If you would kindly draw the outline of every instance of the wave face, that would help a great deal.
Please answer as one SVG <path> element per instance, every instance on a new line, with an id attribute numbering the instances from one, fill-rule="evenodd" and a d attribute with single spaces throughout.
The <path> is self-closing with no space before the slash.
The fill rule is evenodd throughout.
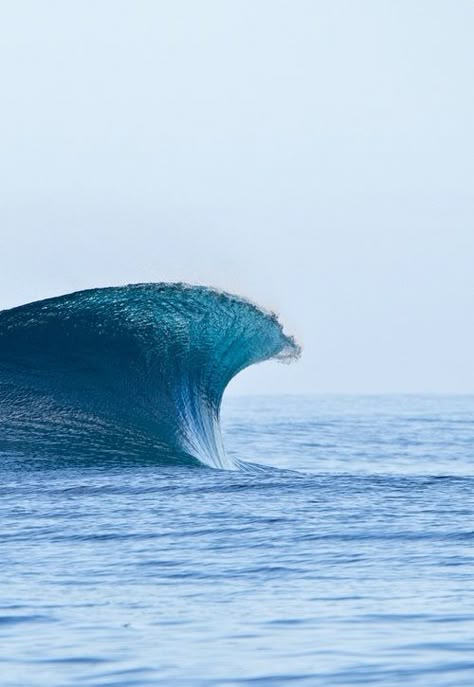
<path id="1" fill-rule="evenodd" d="M 250 365 L 272 358 L 287 362 L 299 356 L 300 350 L 294 339 L 284 334 L 276 316 L 241 298 L 205 287 L 163 283 L 94 289 L 36 302 L 0 312 L 0 453 L 4 462 L 52 459 L 63 464 L 139 458 L 159 463 L 196 463 L 218 468 L 237 469 L 242 464 L 224 453 L 219 421 L 220 407 L 225 387 L 238 372 Z"/>

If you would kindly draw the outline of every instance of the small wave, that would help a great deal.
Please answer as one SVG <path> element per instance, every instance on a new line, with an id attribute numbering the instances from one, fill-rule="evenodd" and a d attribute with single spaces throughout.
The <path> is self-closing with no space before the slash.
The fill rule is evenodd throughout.
<path id="1" fill-rule="evenodd" d="M 222 397 L 228 382 L 245 367 L 273 358 L 287 363 L 300 355 L 300 349 L 292 337 L 286 335 L 276 316 L 239 297 L 207 287 L 158 283 L 88 290 L 36 302 L 0 312 L 0 452 L 4 463 L 53 459 L 56 465 L 138 458 L 155 463 L 199 464 L 217 468 L 237 469 L 244 464 L 224 452 L 219 420 Z"/>

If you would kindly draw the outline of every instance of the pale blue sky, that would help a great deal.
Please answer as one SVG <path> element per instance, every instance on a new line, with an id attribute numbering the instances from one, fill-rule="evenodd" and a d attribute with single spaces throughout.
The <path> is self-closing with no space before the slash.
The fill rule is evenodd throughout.
<path id="1" fill-rule="evenodd" d="M 91 286 L 143 281 L 181 280 L 211 284 L 245 295 L 280 313 L 282 320 L 304 345 L 303 359 L 292 367 L 267 364 L 245 372 L 232 388 L 239 392 L 307 391 L 387 392 L 407 391 L 474 392 L 474 40 L 474 2 L 470 0 L 239 0 L 13 1 L 0 6 L 0 308 Z"/>

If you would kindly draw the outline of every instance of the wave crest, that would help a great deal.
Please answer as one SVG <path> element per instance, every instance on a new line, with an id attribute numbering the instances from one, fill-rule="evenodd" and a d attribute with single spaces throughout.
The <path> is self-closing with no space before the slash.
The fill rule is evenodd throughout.
<path id="1" fill-rule="evenodd" d="M 157 462 L 198 462 L 214 467 L 234 469 L 240 464 L 224 453 L 219 421 L 220 406 L 225 387 L 238 372 L 250 365 L 272 358 L 288 362 L 299 356 L 301 350 L 292 337 L 286 335 L 276 316 L 261 309 L 245 299 L 206 287 L 158 283 L 88 290 L 37 302 L 0 312 L 0 452 L 16 459 L 55 457 L 69 463 L 73 460 L 99 461 L 111 456 L 141 457 Z"/>

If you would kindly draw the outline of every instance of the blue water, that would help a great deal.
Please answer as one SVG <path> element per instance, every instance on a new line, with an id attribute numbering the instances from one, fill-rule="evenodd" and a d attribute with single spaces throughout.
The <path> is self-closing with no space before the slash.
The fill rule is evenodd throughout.
<path id="1" fill-rule="evenodd" d="M 297 359 L 301 351 L 294 339 L 286 334 L 275 315 L 240 297 L 206 287 L 183 284 L 152 283 L 86 290 L 24 305 L 0 312 L 0 464 L 31 465 L 111 464 L 121 456 L 125 462 L 148 462 L 154 465 L 202 465 L 233 470 L 247 468 L 223 449 L 219 418 L 222 396 L 229 381 L 242 369 L 271 358 L 285 362 Z"/>
<path id="2" fill-rule="evenodd" d="M 225 387 L 241 369 L 270 358 L 291 363 L 301 351 L 274 315 L 241 298 L 207 288 L 176 284 L 142 284 L 84 291 L 0 312 L 0 687 L 144 686 L 161 684 L 172 687 L 382 684 L 459 687 L 474 684 L 474 476 L 474 397 L 293 397 L 230 399 L 220 408 Z"/>
<path id="3" fill-rule="evenodd" d="M 0 469 L 1 548 L 0 565 L 0 684 L 4 687 L 52 687 L 165 685 L 171 687 L 406 685 L 457 687 L 474 685 L 474 397 L 321 397 L 225 398 L 222 431 L 230 463 L 246 460 L 270 467 L 258 472 L 216 470 L 184 463 L 154 464 L 128 460 L 122 451 L 110 456 L 108 462 L 83 464 L 30 461 L 6 461 Z"/>

